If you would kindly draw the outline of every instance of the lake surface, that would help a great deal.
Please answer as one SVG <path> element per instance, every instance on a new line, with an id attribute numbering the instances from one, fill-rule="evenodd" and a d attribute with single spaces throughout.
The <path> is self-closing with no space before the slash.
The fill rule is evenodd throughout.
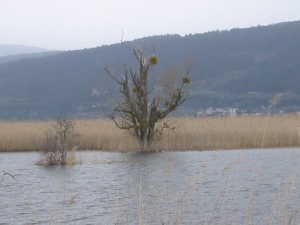
<path id="1" fill-rule="evenodd" d="M 70 166 L 38 166 L 34 164 L 39 158 L 39 154 L 35 152 L 15 153 L 0 153 L 0 224 L 155 224 L 159 225 L 166 224 L 287 224 L 300 224 L 300 188 L 299 169 L 300 149 L 270 149 L 268 150 L 239 150 L 191 152 L 145 153 L 111 153 L 96 151 L 77 151 L 77 156 L 81 158 L 82 164 Z M 3 170 L 13 174 L 20 174 L 13 178 L 7 175 L 3 176 Z"/>

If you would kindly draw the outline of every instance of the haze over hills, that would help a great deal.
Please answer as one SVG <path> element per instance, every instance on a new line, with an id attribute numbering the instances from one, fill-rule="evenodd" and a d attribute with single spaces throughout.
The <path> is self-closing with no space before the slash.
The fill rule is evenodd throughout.
<path id="1" fill-rule="evenodd" d="M 52 55 L 55 55 L 61 53 L 61 51 L 45 51 L 47 52 L 35 53 L 25 54 L 9 55 L 0 57 L 0 64 L 10 62 L 17 61 L 21 59 L 28 58 L 37 58 L 44 57 Z"/>
<path id="2" fill-rule="evenodd" d="M 190 98 L 175 115 L 192 115 L 199 110 L 209 107 L 235 107 L 249 111 L 269 105 L 273 96 L 278 93 L 285 93 L 281 103 L 275 106 L 285 111 L 299 110 L 300 100 L 300 21 L 299 21 L 242 29 L 233 29 L 229 31 L 215 31 L 202 34 L 187 35 L 183 37 L 178 35 L 152 36 L 125 43 L 132 47 L 142 47 L 145 53 L 152 54 L 153 45 L 156 46 L 159 63 L 152 71 L 154 80 L 170 66 L 175 66 L 179 71 L 184 60 L 193 59 L 194 63 L 191 72 L 191 87 Z M 35 119 L 54 118 L 60 116 L 90 117 L 102 115 L 102 111 L 99 105 L 99 101 L 105 104 L 109 102 L 109 89 L 118 95 L 118 88 L 113 80 L 105 72 L 99 64 L 109 65 L 116 76 L 121 76 L 125 64 L 129 66 L 138 66 L 129 50 L 122 43 L 89 49 L 63 52 L 41 57 L 10 60 L 0 63 L 0 119 Z"/>
<path id="3" fill-rule="evenodd" d="M 20 45 L 2 44 L 0 44 L 0 57 L 5 56 L 12 55 L 23 54 L 34 53 L 38 53 L 48 51 L 47 49 L 43 48 L 30 46 Z"/>
<path id="4" fill-rule="evenodd" d="M 0 45 L 0 64 L 3 63 L 15 61 L 25 58 L 37 58 L 46 56 L 53 55 L 60 53 L 60 51 L 50 51 L 44 48 L 35 47 L 31 46 L 19 45 L 11 45 L 5 44 L 7 45 Z"/>

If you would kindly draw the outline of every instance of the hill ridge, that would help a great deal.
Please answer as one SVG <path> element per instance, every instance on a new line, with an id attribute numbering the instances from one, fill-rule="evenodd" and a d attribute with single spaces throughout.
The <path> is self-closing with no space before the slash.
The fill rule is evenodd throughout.
<path id="1" fill-rule="evenodd" d="M 235 107 L 249 111 L 258 109 L 268 105 L 271 98 L 277 93 L 285 93 L 282 101 L 277 107 L 285 111 L 298 110 L 300 91 L 300 51 L 300 21 L 296 21 L 270 25 L 210 32 L 183 36 L 177 35 L 157 35 L 125 42 L 130 46 L 135 47 L 139 46 L 148 54 L 152 54 L 153 44 L 157 45 L 158 66 L 152 71 L 154 79 L 161 74 L 167 67 L 174 66 L 179 69 L 183 61 L 189 59 L 194 59 L 191 77 L 192 81 L 190 99 L 175 115 L 195 114 L 199 110 L 209 107 Z M 121 76 L 124 65 L 138 67 L 131 54 L 121 43 L 80 50 L 64 51 L 56 54 L 35 58 L 26 58 L 0 64 L 0 119 L 29 119 L 52 118 L 60 116 L 90 117 L 103 115 L 98 101 L 107 103 L 109 90 L 118 92 L 116 85 L 100 66 L 100 62 L 111 67 L 117 76 Z M 259 93 L 254 96 L 248 93 Z"/>

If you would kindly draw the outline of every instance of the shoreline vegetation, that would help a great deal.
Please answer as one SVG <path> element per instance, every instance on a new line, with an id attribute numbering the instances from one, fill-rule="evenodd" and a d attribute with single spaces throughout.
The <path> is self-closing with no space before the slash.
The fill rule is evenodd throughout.
<path id="1" fill-rule="evenodd" d="M 273 148 L 298 147 L 300 142 L 299 137 L 300 117 L 295 114 L 281 114 L 283 115 L 261 116 L 216 117 L 206 117 L 202 118 L 188 117 L 182 117 L 166 119 L 171 128 L 164 131 L 163 135 L 159 141 L 153 143 L 153 151 L 163 150 L 161 151 L 210 150 L 242 149 L 261 148 Z M 74 140 L 74 146 L 78 146 L 78 150 L 97 150 L 119 152 L 130 152 L 139 151 L 139 145 L 133 136 L 127 131 L 118 129 L 112 121 L 108 119 L 74 119 L 75 131 L 77 135 Z M 40 144 L 46 132 L 55 122 L 55 120 L 47 121 L 0 121 L 0 152 L 27 151 L 36 151 L 40 150 Z M 157 123 L 160 126 L 164 121 Z"/>

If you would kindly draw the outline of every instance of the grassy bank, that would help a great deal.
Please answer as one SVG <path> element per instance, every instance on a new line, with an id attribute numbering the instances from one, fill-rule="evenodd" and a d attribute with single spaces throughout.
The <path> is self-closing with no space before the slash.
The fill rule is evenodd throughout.
<path id="1" fill-rule="evenodd" d="M 176 130 L 165 130 L 163 138 L 153 145 L 154 149 L 171 150 L 204 150 L 227 149 L 256 148 L 261 148 L 263 143 L 263 148 L 269 148 L 292 147 L 299 146 L 299 138 L 298 127 L 300 127 L 300 116 L 289 114 L 287 115 L 278 115 L 270 116 L 268 120 L 266 116 L 219 117 L 195 118 L 172 118 L 167 121 Z M 75 120 L 75 125 L 76 131 L 79 135 L 75 139 L 74 145 L 78 145 L 80 149 L 98 149 L 110 151 L 133 151 L 138 150 L 138 146 L 134 138 L 130 134 L 123 130 L 119 130 L 110 120 L 105 119 L 87 120 Z M 40 141 L 43 138 L 45 131 L 53 125 L 55 121 L 30 121 L 14 122 L 0 121 L 0 151 L 30 151 L 39 149 Z"/>

